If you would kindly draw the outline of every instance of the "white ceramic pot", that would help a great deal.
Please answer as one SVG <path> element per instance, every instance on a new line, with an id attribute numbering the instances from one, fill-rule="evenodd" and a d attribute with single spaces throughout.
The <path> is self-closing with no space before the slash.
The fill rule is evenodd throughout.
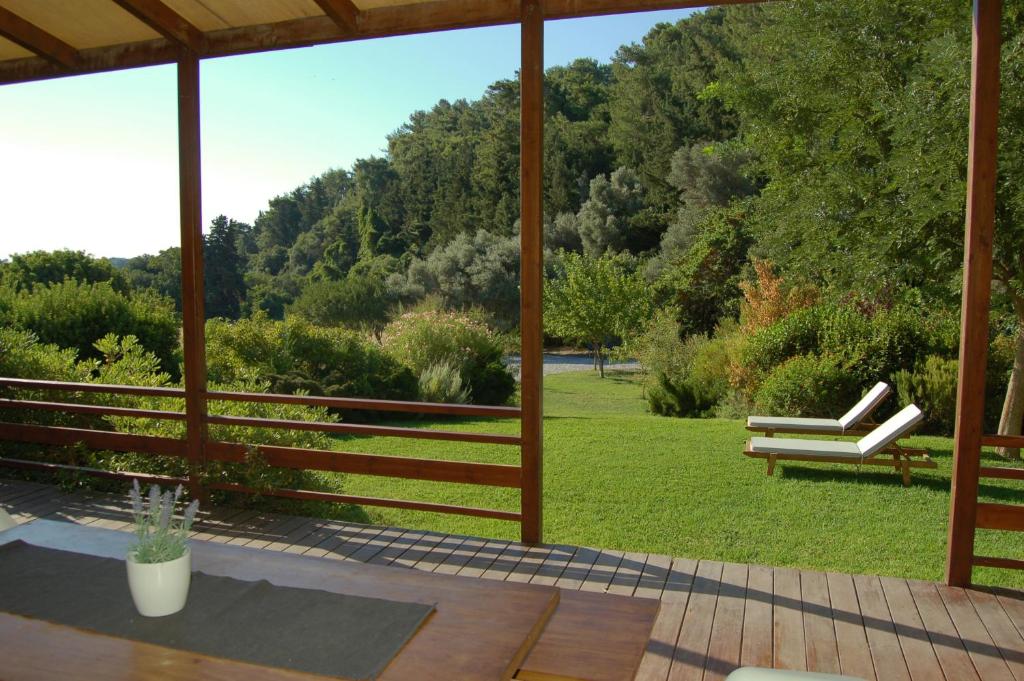
<path id="1" fill-rule="evenodd" d="M 172 614 L 184 609 L 188 594 L 191 574 L 191 555 L 190 548 L 186 547 L 185 552 L 181 557 L 168 562 L 147 564 L 135 562 L 133 552 L 128 554 L 126 561 L 129 586 L 135 606 L 141 615 L 149 617 L 158 617 Z"/>

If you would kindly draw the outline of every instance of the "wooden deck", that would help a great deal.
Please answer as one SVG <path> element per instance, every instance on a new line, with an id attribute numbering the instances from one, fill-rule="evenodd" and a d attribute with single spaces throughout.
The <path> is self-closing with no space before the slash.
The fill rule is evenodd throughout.
<path id="1" fill-rule="evenodd" d="M 964 590 L 922 581 L 746 565 L 561 545 L 530 547 L 505 541 L 218 508 L 196 525 L 195 538 L 270 550 L 406 567 L 418 570 L 491 579 L 555 585 L 561 588 L 661 599 L 662 608 L 637 678 L 646 681 L 721 680 L 737 666 L 752 665 L 847 674 L 865 679 L 923 681 L 1024 681 L 1024 593 L 1008 590 Z M 20 522 L 43 518 L 124 530 L 130 521 L 126 499 L 86 492 L 65 494 L 53 486 L 0 479 L 0 503 Z"/>

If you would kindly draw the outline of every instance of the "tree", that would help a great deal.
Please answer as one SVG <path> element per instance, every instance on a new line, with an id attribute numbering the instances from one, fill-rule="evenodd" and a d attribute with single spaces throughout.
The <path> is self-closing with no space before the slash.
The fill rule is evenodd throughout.
<path id="1" fill-rule="evenodd" d="M 562 271 L 561 276 L 546 282 L 544 290 L 544 319 L 547 333 L 586 344 L 593 348 L 596 364 L 603 379 L 604 375 L 603 347 L 616 337 L 622 337 L 639 329 L 652 313 L 653 307 L 649 288 L 639 273 L 630 273 L 613 257 L 605 256 L 597 258 L 564 251 L 560 253 Z"/>
<path id="2" fill-rule="evenodd" d="M 143 255 L 130 259 L 125 266 L 123 272 L 132 290 L 141 290 L 148 289 L 173 300 L 177 310 L 181 312 L 181 256 L 179 247 L 172 247 L 161 251 L 156 255 Z"/>
<path id="3" fill-rule="evenodd" d="M 207 318 L 221 317 L 229 319 L 238 319 L 242 304 L 246 294 L 246 288 L 244 276 L 245 262 L 238 249 L 239 235 L 247 226 L 221 215 L 212 221 L 210 232 L 204 238 L 205 313 Z"/>
<path id="4" fill-rule="evenodd" d="M 295 314 L 318 326 L 343 326 L 373 333 L 377 338 L 388 321 L 390 309 L 395 302 L 380 279 L 366 276 L 351 276 L 339 281 L 329 280 L 314 281 L 306 285 L 297 299 L 287 309 L 289 315 Z"/>
<path id="5" fill-rule="evenodd" d="M 892 297 L 892 292 L 916 288 L 928 305 L 956 306 L 962 260 L 971 38 L 969 5 L 918 0 L 864 0 L 840 4 L 816 0 L 794 5 L 765 7 L 763 27 L 742 40 L 744 56 L 723 78 L 721 92 L 741 116 L 744 141 L 759 157 L 761 170 L 769 179 L 752 213 L 760 249 L 791 273 L 868 299 Z M 994 261 L 994 304 L 1016 317 L 1016 359 L 1007 386 L 1000 432 L 1019 435 L 1024 414 L 1024 265 L 1020 244 L 1024 239 L 1024 186 L 1012 180 L 1024 172 L 1024 11 L 1018 3 L 1009 3 L 1004 18 L 1003 69 Z"/>
<path id="6" fill-rule="evenodd" d="M 607 253 L 614 254 L 628 249 L 632 220 L 643 208 L 643 189 L 635 172 L 623 167 L 613 172 L 610 178 L 600 174 L 591 181 L 589 198 L 582 206 L 577 217 L 584 253 L 592 257 L 601 257 Z"/>
<path id="7" fill-rule="evenodd" d="M 127 289 L 125 278 L 108 260 L 95 258 L 82 251 L 59 250 L 55 251 L 37 251 L 12 255 L 9 262 L 0 264 L 0 281 L 16 290 L 29 290 L 34 287 L 60 283 L 67 279 L 83 283 L 96 283 L 109 281 L 115 290 L 124 293 Z"/>

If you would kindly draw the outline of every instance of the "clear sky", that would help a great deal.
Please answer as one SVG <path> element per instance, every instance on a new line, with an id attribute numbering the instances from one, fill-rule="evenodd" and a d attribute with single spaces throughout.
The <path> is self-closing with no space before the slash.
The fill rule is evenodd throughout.
<path id="1" fill-rule="evenodd" d="M 355 159 L 384 152 L 387 134 L 399 127 L 414 110 L 430 108 L 438 99 L 478 98 L 492 81 L 514 77 L 519 61 L 519 27 L 509 26 L 456 31 L 273 52 L 202 61 L 203 223 L 220 214 L 250 223 L 273 196 L 287 192 L 330 168 L 348 168 Z M 132 256 L 178 245 L 178 220 L 175 67 L 162 66 L 0 87 L 0 258 L 33 249 L 79 248 L 98 256 Z M 689 11 L 668 11 L 546 22 L 545 65 L 561 65 L 581 56 L 608 62 L 620 44 L 639 42 L 655 23 L 677 21 Z"/>

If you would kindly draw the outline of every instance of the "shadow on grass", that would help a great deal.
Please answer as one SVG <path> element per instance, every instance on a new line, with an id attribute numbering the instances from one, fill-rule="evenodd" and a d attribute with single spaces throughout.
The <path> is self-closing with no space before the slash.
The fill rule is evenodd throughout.
<path id="1" fill-rule="evenodd" d="M 776 475 L 785 479 L 813 482 L 833 482 L 875 485 L 897 488 L 902 488 L 901 475 L 896 471 L 858 471 L 851 467 L 850 471 L 832 470 L 819 470 L 811 468 L 788 466 L 780 463 L 776 471 Z M 937 477 L 933 471 L 927 474 L 912 476 L 911 487 L 923 487 L 933 491 L 947 493 L 950 489 L 950 479 L 946 477 Z M 1020 490 L 981 483 L 978 495 L 998 500 L 1018 501 L 1020 497 Z"/>

